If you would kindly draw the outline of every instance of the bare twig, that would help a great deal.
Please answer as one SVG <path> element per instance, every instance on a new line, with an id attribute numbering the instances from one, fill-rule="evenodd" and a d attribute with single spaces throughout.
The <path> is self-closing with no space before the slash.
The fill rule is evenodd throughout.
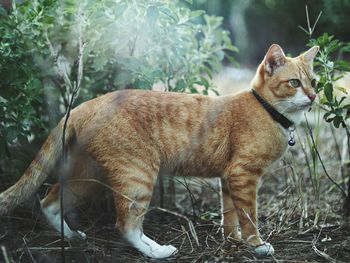
<path id="1" fill-rule="evenodd" d="M 339 159 L 340 167 L 340 173 L 341 177 L 343 180 L 343 184 L 344 188 L 346 187 L 345 180 L 346 173 L 345 168 L 345 167 L 342 163 L 342 159 L 340 147 L 337 141 L 336 134 L 335 136 L 335 131 L 333 125 L 330 125 L 330 128 L 331 132 L 334 142 L 335 147 L 335 151 L 338 161 Z"/>
<path id="2" fill-rule="evenodd" d="M 195 216 L 199 214 L 200 210 L 196 204 L 196 199 L 190 188 L 188 181 L 187 182 L 186 178 L 183 178 L 184 181 L 183 181 L 176 179 L 176 181 L 182 185 L 186 189 L 189 194 L 190 199 L 191 203 L 193 216 Z"/>
<path id="3" fill-rule="evenodd" d="M 24 237 L 22 238 L 25 245 L 27 251 L 31 259 L 34 263 L 36 262 L 34 258 L 33 257 L 32 253 L 31 252 L 28 248 L 27 242 L 26 241 Z"/>
<path id="4" fill-rule="evenodd" d="M 189 228 L 191 234 L 193 239 L 195 240 L 197 246 L 199 246 L 199 242 L 197 234 L 194 226 L 191 220 L 189 219 L 185 216 L 176 212 L 165 209 L 163 208 L 157 207 L 150 210 L 157 210 L 174 215 L 187 221 Z"/>
<path id="5" fill-rule="evenodd" d="M 314 26 L 311 26 L 310 21 L 308 7 L 306 4 L 305 8 L 307 23 L 307 29 L 299 25 L 298 27 L 303 31 L 311 38 L 317 24 L 322 14 L 322 11 L 320 11 L 320 12 L 313 25 Z"/>
<path id="6" fill-rule="evenodd" d="M 191 254 L 194 250 L 190 237 L 188 233 L 188 230 L 187 232 L 185 228 L 182 224 L 181 226 L 182 231 L 183 230 L 187 237 L 190 245 L 191 246 L 191 250 L 190 252 Z"/>
<path id="7" fill-rule="evenodd" d="M 345 212 L 346 216 L 350 216 L 350 163 L 347 164 L 348 171 L 348 175 L 347 190 L 348 191 L 347 196 L 344 203 Z M 347 140 L 348 154 L 349 159 L 350 157 L 350 131 L 348 127 L 345 122 L 343 122 L 343 126 L 346 132 L 347 136 Z"/>
<path id="8" fill-rule="evenodd" d="M 322 230 L 322 228 L 320 228 L 320 230 L 317 236 L 315 236 L 312 242 L 312 247 L 316 254 L 324 258 L 330 262 L 338 262 L 333 258 L 329 256 L 329 255 L 324 252 L 319 250 L 316 246 L 316 244 L 318 240 L 320 237 Z M 326 216 L 323 223 L 325 223 L 327 217 Z"/>
<path id="9" fill-rule="evenodd" d="M 338 262 L 333 258 L 329 256 L 329 255 L 324 252 L 321 251 L 317 248 L 315 243 L 313 241 L 312 246 L 312 247 L 316 254 L 324 258 L 330 262 L 335 262 L 333 263 Z"/>
<path id="10" fill-rule="evenodd" d="M 4 257 L 5 263 L 13 263 L 13 261 L 9 256 L 5 247 L 6 246 L 1 246 L 1 250 Z"/>
<path id="11" fill-rule="evenodd" d="M 49 38 L 47 33 L 45 34 L 48 45 L 57 67 L 59 73 L 62 77 L 64 81 L 66 86 L 72 94 L 71 94 L 65 116 L 62 134 L 62 167 L 63 167 L 61 176 L 59 177 L 60 187 L 60 201 L 61 223 L 61 246 L 62 262 L 65 262 L 64 236 L 64 211 L 63 196 L 64 182 L 65 184 L 63 173 L 65 172 L 66 162 L 66 142 L 65 142 L 67 126 L 71 111 L 73 107 L 74 102 L 79 92 L 80 87 L 83 76 L 83 56 L 85 45 L 83 41 L 82 30 L 82 20 L 83 16 L 81 7 L 78 14 L 78 48 L 79 52 L 78 59 L 78 64 L 77 77 L 76 82 L 72 83 L 67 73 L 67 70 L 63 70 L 59 63 L 59 57 L 58 53 L 54 48 Z"/>
<path id="12" fill-rule="evenodd" d="M 67 98 L 65 94 L 65 90 L 62 86 L 62 83 L 60 83 L 59 79 L 55 77 L 51 77 L 50 80 L 54 83 L 58 90 L 60 94 L 62 99 L 63 99 L 63 101 L 65 109 L 68 107 L 68 103 L 69 103 Z"/>

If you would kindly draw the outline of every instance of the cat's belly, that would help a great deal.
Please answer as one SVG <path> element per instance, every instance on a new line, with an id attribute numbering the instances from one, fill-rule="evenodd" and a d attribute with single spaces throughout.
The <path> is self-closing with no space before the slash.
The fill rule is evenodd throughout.
<path id="1" fill-rule="evenodd" d="M 221 177 L 223 173 L 223 169 L 219 169 L 214 166 L 209 165 L 211 164 L 195 163 L 196 164 L 190 163 L 184 163 L 176 166 L 173 169 L 169 170 L 169 174 L 176 176 L 183 176 L 188 177 L 186 176 L 205 177 Z"/>

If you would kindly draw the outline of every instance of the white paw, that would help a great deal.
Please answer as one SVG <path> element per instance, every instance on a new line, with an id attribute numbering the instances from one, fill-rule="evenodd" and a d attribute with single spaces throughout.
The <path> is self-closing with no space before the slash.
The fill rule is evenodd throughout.
<path id="1" fill-rule="evenodd" d="M 270 256 L 274 254 L 274 250 L 273 246 L 269 243 L 264 243 L 260 245 L 255 248 L 254 251 L 257 255 L 262 257 L 266 256 Z"/>
<path id="2" fill-rule="evenodd" d="M 168 257 L 177 253 L 178 251 L 174 246 L 170 245 L 162 245 L 164 246 L 159 246 L 159 248 L 157 248 L 151 251 L 151 255 L 150 256 L 154 258 L 160 259 Z"/>
<path id="3" fill-rule="evenodd" d="M 164 258 L 168 257 L 175 254 L 177 250 L 174 246 L 170 245 L 160 245 L 156 242 L 142 233 L 143 232 L 139 229 L 135 229 L 137 230 L 130 231 L 126 233 L 124 237 L 125 237 L 127 241 L 131 244 L 138 250 L 145 255 L 151 258 L 161 259 Z"/>
<path id="4" fill-rule="evenodd" d="M 82 240 L 86 240 L 87 239 L 87 235 L 83 232 L 78 230 L 74 233 L 76 233 L 76 237 Z"/>

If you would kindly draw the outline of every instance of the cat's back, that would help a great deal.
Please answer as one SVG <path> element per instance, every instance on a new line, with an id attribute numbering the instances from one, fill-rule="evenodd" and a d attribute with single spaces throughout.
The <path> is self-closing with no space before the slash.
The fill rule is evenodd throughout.
<path id="1" fill-rule="evenodd" d="M 124 109 L 129 109 L 139 110 L 146 106 L 147 107 L 154 106 L 159 107 L 166 106 L 170 107 L 170 105 L 175 106 L 175 105 L 182 106 L 190 106 L 187 104 L 194 104 L 198 105 L 202 104 L 204 105 L 213 98 L 198 94 L 192 94 L 171 92 L 153 91 L 140 90 L 126 89 L 128 90 L 123 90 L 111 92 L 88 101 L 83 103 L 77 107 L 74 111 L 79 111 L 80 114 L 91 111 L 97 111 L 100 113 L 102 113 L 104 109 L 108 109 L 109 112 Z"/>
<path id="2" fill-rule="evenodd" d="M 110 126 L 118 127 L 127 126 L 139 127 L 143 129 L 151 128 L 151 126 L 163 126 L 167 124 L 174 126 L 186 123 L 189 127 L 193 122 L 200 122 L 204 115 L 215 99 L 204 95 L 154 91 L 134 90 L 122 90 L 109 93 L 83 103 L 73 110 L 71 118 L 77 133 L 89 131 L 90 134 Z"/>

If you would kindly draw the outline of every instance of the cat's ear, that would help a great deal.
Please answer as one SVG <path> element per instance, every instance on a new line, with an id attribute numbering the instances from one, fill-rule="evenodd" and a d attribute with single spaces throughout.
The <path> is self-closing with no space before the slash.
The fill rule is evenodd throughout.
<path id="1" fill-rule="evenodd" d="M 304 53 L 302 55 L 303 59 L 308 62 L 313 62 L 313 61 L 317 54 L 320 48 L 318 47 L 320 46 L 315 46 L 311 48 Z"/>
<path id="2" fill-rule="evenodd" d="M 276 44 L 272 44 L 269 49 L 264 59 L 265 71 L 271 76 L 277 68 L 285 64 L 286 60 L 285 54 L 280 46 Z"/>

